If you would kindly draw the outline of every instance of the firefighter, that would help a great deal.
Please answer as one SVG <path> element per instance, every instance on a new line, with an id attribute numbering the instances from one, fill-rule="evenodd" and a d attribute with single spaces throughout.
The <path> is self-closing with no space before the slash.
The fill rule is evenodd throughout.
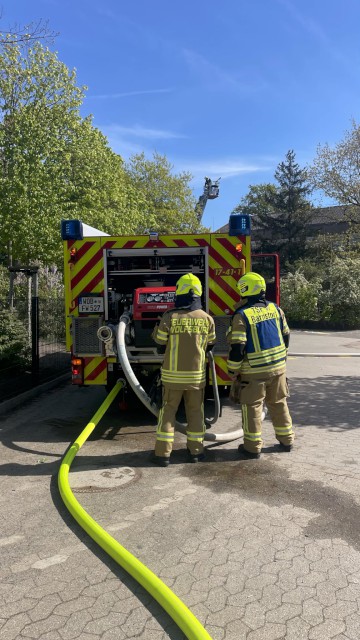
<path id="1" fill-rule="evenodd" d="M 255 272 L 249 272 L 241 277 L 237 284 L 240 295 L 240 300 L 234 313 L 228 335 L 230 350 L 227 364 L 229 373 L 233 380 L 233 384 L 239 388 L 238 401 L 241 405 L 244 436 L 244 443 L 238 447 L 240 458 L 259 458 L 262 446 L 261 432 L 263 404 L 265 400 L 271 418 L 280 450 L 288 452 L 292 449 L 294 438 L 291 418 L 287 404 L 288 390 L 286 374 L 286 362 L 290 333 L 283 310 L 275 304 L 265 299 L 266 285 L 264 278 Z"/>
<path id="2" fill-rule="evenodd" d="M 169 465 L 174 438 L 176 413 L 182 399 L 184 400 L 187 423 L 187 461 L 195 463 L 204 459 L 203 442 L 205 430 L 204 415 L 204 393 L 206 382 L 206 352 L 211 349 L 215 341 L 215 326 L 213 318 L 203 310 L 201 304 L 202 286 L 200 280 L 190 272 L 180 277 L 176 284 L 175 308 L 165 312 L 154 330 L 152 337 L 159 346 L 157 351 L 165 353 L 161 371 L 161 378 L 163 387 L 162 406 L 159 413 L 154 454 L 150 457 L 152 462 L 164 467 Z"/>

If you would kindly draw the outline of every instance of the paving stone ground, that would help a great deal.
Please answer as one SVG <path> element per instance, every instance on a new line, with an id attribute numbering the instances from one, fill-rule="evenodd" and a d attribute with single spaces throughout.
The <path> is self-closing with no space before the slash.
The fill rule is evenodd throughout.
<path id="1" fill-rule="evenodd" d="M 75 458 L 69 478 L 76 498 L 97 522 L 155 573 L 177 594 L 199 619 L 214 640 L 360 640 L 360 447 L 359 358 L 289 357 L 288 369 L 291 392 L 289 403 L 296 431 L 296 444 L 291 454 L 277 452 L 272 427 L 267 419 L 263 424 L 264 448 L 260 461 L 239 461 L 236 454 L 239 441 L 222 445 L 207 443 L 206 463 L 185 464 L 184 436 L 177 434 L 171 465 L 165 469 L 150 466 L 147 458 L 154 445 L 155 420 L 141 407 L 119 414 L 116 402 Z M 183 634 L 157 603 L 85 534 L 66 510 L 57 490 L 57 474 L 62 456 L 92 417 L 104 397 L 102 389 L 79 389 L 63 384 L 17 408 L 1 418 L 0 640 L 124 640 L 132 638 L 147 640 L 183 640 Z M 292 332 L 291 352 L 360 353 L 360 332 L 332 333 Z M 232 431 L 241 422 L 238 409 L 225 402 L 221 421 L 213 431 Z"/>

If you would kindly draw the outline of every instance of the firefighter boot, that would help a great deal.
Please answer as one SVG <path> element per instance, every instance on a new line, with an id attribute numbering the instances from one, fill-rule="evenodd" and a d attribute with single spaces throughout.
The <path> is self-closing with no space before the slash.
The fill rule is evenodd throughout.
<path id="1" fill-rule="evenodd" d="M 285 452 L 290 452 L 292 450 L 293 446 L 294 445 L 286 445 L 280 442 L 279 441 L 278 447 L 280 451 Z"/>
<path id="2" fill-rule="evenodd" d="M 150 457 L 150 462 L 162 467 L 166 467 L 169 466 L 170 461 L 170 457 L 160 456 L 158 456 L 154 454 L 153 453 Z"/>
<path id="3" fill-rule="evenodd" d="M 240 458 L 247 459 L 259 459 L 260 457 L 260 453 L 256 453 L 248 451 L 245 449 L 243 444 L 241 444 L 238 448 L 239 456 Z"/>
<path id="4" fill-rule="evenodd" d="M 193 463 L 197 463 L 205 460 L 205 453 L 191 454 L 190 450 L 188 448 L 187 451 L 187 462 Z"/>

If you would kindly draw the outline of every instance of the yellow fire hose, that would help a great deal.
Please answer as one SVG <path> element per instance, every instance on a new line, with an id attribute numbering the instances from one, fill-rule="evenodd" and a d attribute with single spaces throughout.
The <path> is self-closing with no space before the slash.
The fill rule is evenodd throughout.
<path id="1" fill-rule="evenodd" d="M 171 617 L 189 640 L 212 640 L 211 637 L 193 614 L 186 606 L 155 574 L 104 530 L 83 508 L 72 493 L 68 478 L 71 465 L 76 455 L 99 422 L 120 390 L 124 385 L 124 381 L 119 380 L 80 435 L 74 442 L 65 454 L 61 464 L 58 476 L 58 484 L 60 493 L 65 505 L 73 517 L 98 545 L 150 593 Z"/>

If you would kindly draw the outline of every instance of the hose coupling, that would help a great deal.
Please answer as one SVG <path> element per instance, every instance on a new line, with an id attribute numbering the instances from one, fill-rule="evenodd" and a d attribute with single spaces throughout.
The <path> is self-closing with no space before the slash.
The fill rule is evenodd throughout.
<path id="1" fill-rule="evenodd" d="M 107 342 L 111 340 L 113 337 L 113 332 L 111 327 L 106 325 L 102 325 L 97 331 L 97 336 L 99 340 L 103 342 Z"/>
<path id="2" fill-rule="evenodd" d="M 121 316 L 119 322 L 119 323 L 122 322 L 126 325 L 128 325 L 130 322 L 132 318 L 132 316 L 130 312 L 125 311 Z"/>

